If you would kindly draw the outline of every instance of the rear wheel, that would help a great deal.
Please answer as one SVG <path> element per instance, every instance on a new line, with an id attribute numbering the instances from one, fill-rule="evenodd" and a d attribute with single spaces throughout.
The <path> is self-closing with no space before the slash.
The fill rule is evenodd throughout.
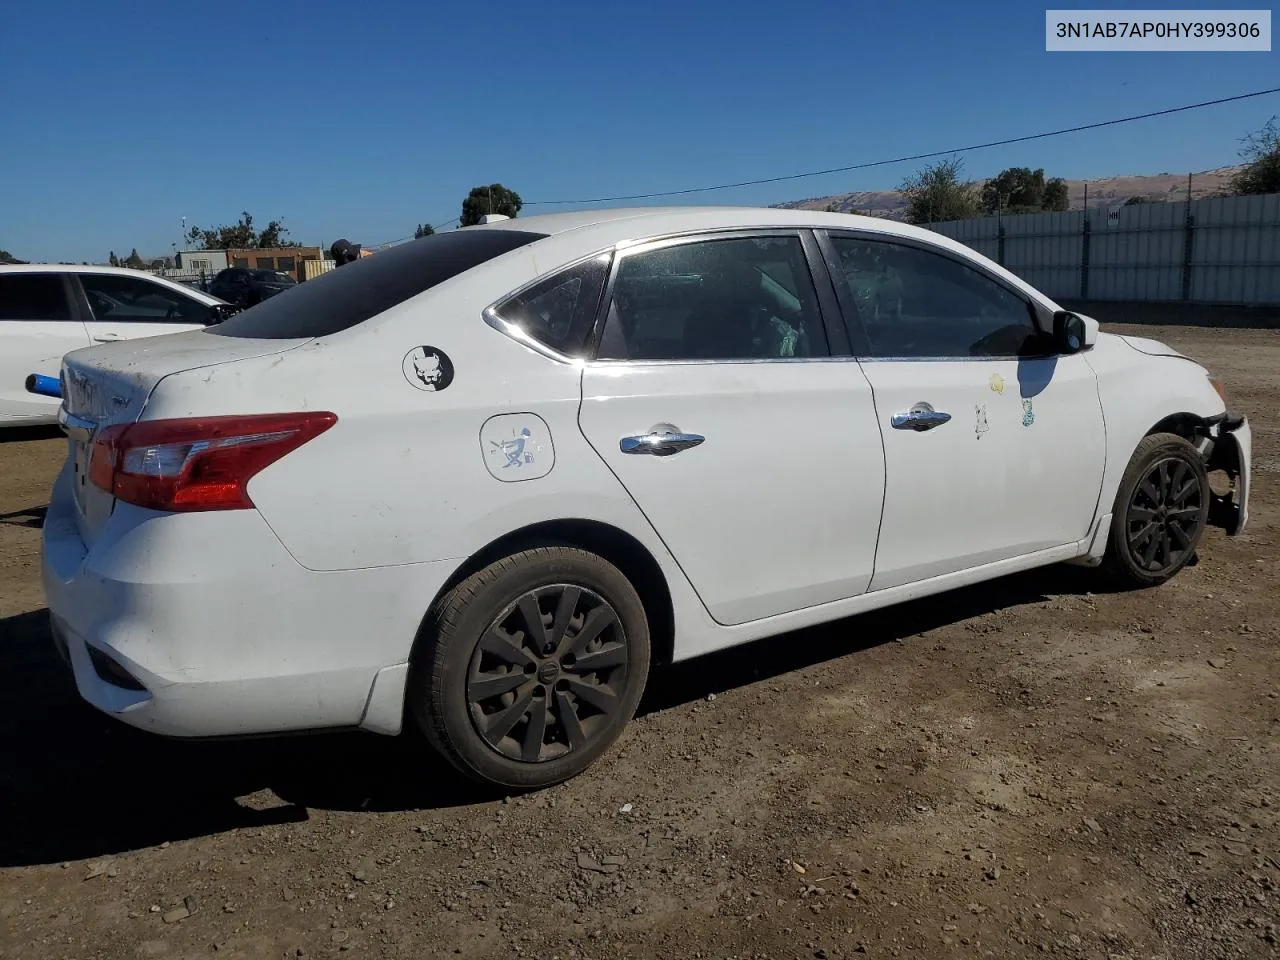
<path id="1" fill-rule="evenodd" d="M 648 625 L 640 598 L 625 576 L 601 557 L 574 547 L 543 547 L 511 555 L 475 573 L 447 594 L 430 616 L 424 645 L 417 654 L 409 691 L 411 711 L 432 745 L 464 773 L 488 785 L 513 790 L 535 789 L 563 781 L 586 769 L 610 747 L 635 712 L 646 682 L 650 655 Z"/>
<path id="2" fill-rule="evenodd" d="M 1206 523 L 1211 498 L 1205 467 L 1197 449 L 1182 437 L 1172 434 L 1155 434 L 1142 440 L 1123 475 L 1114 505 L 1110 541 L 1103 568 L 1115 579 L 1132 586 L 1154 586 L 1168 581 L 1192 559 Z"/>

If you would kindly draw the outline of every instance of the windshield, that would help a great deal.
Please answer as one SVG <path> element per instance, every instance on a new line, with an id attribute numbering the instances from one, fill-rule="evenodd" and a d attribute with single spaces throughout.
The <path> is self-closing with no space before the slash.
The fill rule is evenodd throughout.
<path id="1" fill-rule="evenodd" d="M 544 238 L 545 234 L 509 229 L 479 229 L 469 228 L 417 239 L 342 266 L 301 284 L 286 297 L 271 297 L 209 329 L 214 334 L 233 337 L 295 339 L 324 336 L 351 328 L 394 306 L 480 264 Z"/>

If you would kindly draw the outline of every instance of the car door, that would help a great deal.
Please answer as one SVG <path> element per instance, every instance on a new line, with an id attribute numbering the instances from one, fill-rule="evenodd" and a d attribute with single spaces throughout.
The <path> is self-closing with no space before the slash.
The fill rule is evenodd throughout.
<path id="1" fill-rule="evenodd" d="M 144 276 L 131 276 L 126 274 L 85 272 L 74 275 L 84 295 L 88 318 L 85 324 L 92 342 L 108 342 L 185 331 L 202 327 L 209 322 L 211 309 L 208 305 L 184 292 Z"/>
<path id="2" fill-rule="evenodd" d="M 584 365 L 580 425 L 584 435 L 653 525 L 716 622 L 737 624 L 858 595 L 870 584 L 885 480 L 881 446 L 868 379 L 846 354 L 843 333 L 834 335 L 836 306 L 811 234 L 783 230 L 668 239 L 620 250 L 615 259 L 596 359 Z"/>
<path id="3" fill-rule="evenodd" d="M 976 261 L 924 242 L 832 233 L 823 240 L 846 314 L 854 321 L 851 336 L 872 390 L 886 461 L 886 492 L 872 590 L 897 586 L 1077 542 L 1089 534 L 1098 502 L 1105 452 L 1105 435 L 1096 379 L 1084 354 L 1054 355 L 1050 338 L 1038 330 L 1029 298 Z"/>
<path id="4" fill-rule="evenodd" d="M 54 272 L 24 271 L 0 271 L 0 424 L 52 422 L 56 417 L 60 400 L 28 393 L 25 388 L 26 377 L 34 373 L 59 378 L 62 359 L 66 353 L 87 346 L 89 339 L 84 326 L 72 308 L 69 286 L 64 275 Z"/>

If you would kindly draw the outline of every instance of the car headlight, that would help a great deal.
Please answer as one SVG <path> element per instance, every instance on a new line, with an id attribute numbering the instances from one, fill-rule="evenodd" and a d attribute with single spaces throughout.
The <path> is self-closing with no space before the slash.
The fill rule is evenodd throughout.
<path id="1" fill-rule="evenodd" d="M 1210 374 L 1208 377 L 1209 382 L 1226 406 L 1228 403 L 1224 385 L 1220 380 Z"/>

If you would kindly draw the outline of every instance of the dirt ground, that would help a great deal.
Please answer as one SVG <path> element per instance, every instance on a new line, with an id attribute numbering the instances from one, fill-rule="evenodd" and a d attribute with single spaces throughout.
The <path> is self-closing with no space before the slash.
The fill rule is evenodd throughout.
<path id="1" fill-rule="evenodd" d="M 1043 570 L 714 656 L 656 675 L 639 717 L 610 758 L 568 785 L 508 802 L 480 797 L 427 755 L 419 742 L 352 735 L 197 744 L 159 741 L 81 706 L 50 645 L 38 577 L 38 522 L 63 447 L 54 439 L 0 442 L 0 958 L 360 957 L 701 958 L 987 957 L 1208 958 L 1273 956 L 1280 951 L 1280 679 L 1277 508 L 1280 492 L 1280 332 L 1143 327 L 1131 331 L 1168 340 L 1223 375 L 1234 407 L 1252 418 L 1255 440 L 1251 530 L 1236 541 L 1210 530 L 1196 565 L 1157 591 L 1105 594 L 1077 568 Z"/>

